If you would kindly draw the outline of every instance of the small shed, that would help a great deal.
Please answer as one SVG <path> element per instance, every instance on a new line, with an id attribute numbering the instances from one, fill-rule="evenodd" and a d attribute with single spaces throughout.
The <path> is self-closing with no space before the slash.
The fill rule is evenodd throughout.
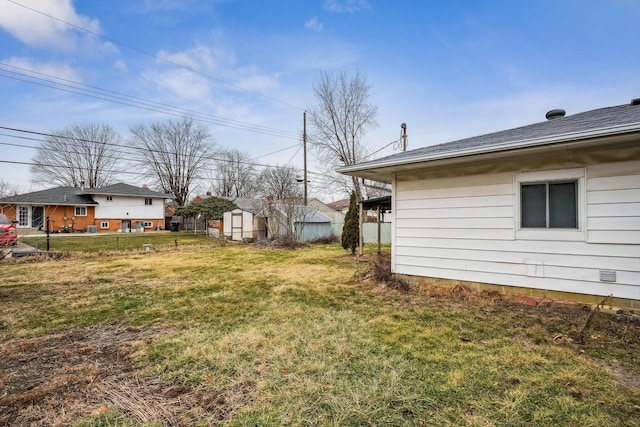
<path id="1" fill-rule="evenodd" d="M 259 240 L 267 237 L 266 225 L 263 217 L 259 215 L 254 205 L 256 201 L 246 198 L 231 199 L 239 208 L 223 213 L 223 232 L 224 236 L 234 241 Z"/>
<path id="2" fill-rule="evenodd" d="M 331 237 L 332 233 L 331 224 L 331 220 L 328 216 L 312 207 L 306 207 L 303 212 L 304 213 L 294 218 L 294 222 L 296 233 L 300 241 L 308 242 Z"/>

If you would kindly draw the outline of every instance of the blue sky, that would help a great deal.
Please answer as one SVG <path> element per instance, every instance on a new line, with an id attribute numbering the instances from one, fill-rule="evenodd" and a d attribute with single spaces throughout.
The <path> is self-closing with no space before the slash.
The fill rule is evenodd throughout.
<path id="1" fill-rule="evenodd" d="M 590 109 L 627 103 L 640 95 L 640 44 L 636 29 L 640 18 L 640 2 L 633 0 L 478 1 L 274 0 L 0 0 L 0 126 L 47 133 L 70 125 L 92 122 L 111 124 L 126 138 L 130 125 L 167 119 L 168 106 L 188 109 L 205 116 L 219 147 L 234 147 L 250 153 L 261 164 L 302 166 L 301 142 L 302 112 L 315 103 L 312 88 L 321 71 L 362 71 L 371 85 L 371 101 L 379 106 L 379 127 L 367 134 L 367 143 L 377 149 L 400 137 L 400 124 L 406 122 L 410 149 L 542 121 L 547 110 L 564 107 L 568 115 Z M 28 191 L 46 187 L 46 183 L 31 183 L 29 166 L 5 162 L 30 162 L 35 150 L 5 144 L 34 145 L 38 142 L 7 137 L 25 135 L 0 129 L 0 178 Z M 52 75 L 65 84 L 118 93 L 157 102 L 156 112 L 85 96 L 43 86 L 24 76 L 34 70 L 36 78 L 50 80 Z M 322 176 L 311 174 L 311 191 L 321 195 Z M 136 176 L 128 176 L 129 183 L 143 185 Z M 320 167 L 310 160 L 310 170 L 320 172 Z M 379 155 L 393 154 L 393 147 L 386 148 Z"/>

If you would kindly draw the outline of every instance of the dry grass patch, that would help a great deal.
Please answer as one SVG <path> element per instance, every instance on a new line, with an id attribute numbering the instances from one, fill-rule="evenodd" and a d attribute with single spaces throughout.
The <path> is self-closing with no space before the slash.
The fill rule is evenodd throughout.
<path id="1" fill-rule="evenodd" d="M 640 325 L 601 312 L 591 315 L 588 340 L 579 345 L 575 339 L 591 314 L 577 307 L 554 306 L 526 307 L 499 296 L 457 288 L 449 289 L 423 284 L 401 292 L 374 278 L 367 263 L 346 255 L 336 244 L 289 250 L 231 246 L 103 257 L 81 257 L 24 264 L 7 262 L 0 271 L 0 349 L 6 362 L 0 368 L 0 425 L 142 426 L 251 425 L 495 425 L 499 426 L 632 425 L 640 424 L 640 391 L 627 379 L 639 377 Z"/>

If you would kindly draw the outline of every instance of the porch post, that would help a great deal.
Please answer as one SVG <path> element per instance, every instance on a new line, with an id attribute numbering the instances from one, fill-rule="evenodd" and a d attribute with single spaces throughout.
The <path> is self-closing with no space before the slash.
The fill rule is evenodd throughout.
<path id="1" fill-rule="evenodd" d="M 381 253 L 381 224 L 380 219 L 381 221 L 381 215 L 380 206 L 378 203 L 377 208 L 377 254 L 380 255 Z"/>
<path id="2" fill-rule="evenodd" d="M 363 229 L 363 205 L 360 201 L 359 206 L 359 255 L 362 256 L 363 254 L 363 246 L 364 242 Z"/>

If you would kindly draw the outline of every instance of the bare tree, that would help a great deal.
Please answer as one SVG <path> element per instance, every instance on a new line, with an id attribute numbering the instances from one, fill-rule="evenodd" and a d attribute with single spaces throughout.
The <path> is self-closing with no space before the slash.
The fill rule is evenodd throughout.
<path id="1" fill-rule="evenodd" d="M 254 172 L 254 167 L 248 154 L 235 149 L 223 149 L 217 153 L 213 163 L 209 178 L 212 190 L 216 196 L 225 197 L 255 197 L 258 187 L 257 175 Z"/>
<path id="2" fill-rule="evenodd" d="M 97 188 L 113 183 L 115 169 L 121 158 L 118 147 L 121 141 L 121 137 L 111 126 L 102 124 L 86 124 L 84 125 L 72 125 L 58 132 L 52 132 L 38 148 L 34 157 L 31 169 L 33 182 L 49 182 L 63 186 Z"/>
<path id="3" fill-rule="evenodd" d="M 318 104 L 311 108 L 309 116 L 312 129 L 310 141 L 311 147 L 315 149 L 320 160 L 324 164 L 345 166 L 357 163 L 363 159 L 367 153 L 363 138 L 369 129 L 377 127 L 378 107 L 369 101 L 371 87 L 366 80 L 366 76 L 357 71 L 352 77 L 343 71 L 336 75 L 323 71 L 313 89 Z M 356 177 L 352 177 L 352 183 L 358 200 L 362 200 L 362 194 L 361 181 Z"/>
<path id="4" fill-rule="evenodd" d="M 278 201 L 289 200 L 294 200 L 302 204 L 303 198 L 303 191 L 298 179 L 298 173 L 296 169 L 292 167 L 280 166 L 265 168 L 260 174 L 258 179 L 261 187 L 260 191 L 264 197 L 269 196 Z"/>
<path id="5" fill-rule="evenodd" d="M 184 118 L 180 120 L 169 120 L 165 122 L 157 122 L 149 124 L 140 124 L 131 128 L 131 142 L 137 149 L 137 159 L 142 170 L 157 181 L 157 185 L 165 192 L 171 195 L 178 206 L 185 206 L 188 201 L 190 191 L 197 180 L 203 177 L 203 169 L 212 153 L 215 142 L 208 129 L 189 118 Z"/>
<path id="6" fill-rule="evenodd" d="M 261 187 L 260 192 L 265 197 L 254 200 L 254 209 L 267 219 L 268 234 L 273 238 L 278 238 L 288 240 L 298 240 L 302 231 L 302 226 L 306 217 L 313 214 L 315 209 L 304 206 L 304 197 L 301 183 L 299 182 L 297 170 L 292 167 L 276 166 L 265 169 L 260 173 L 259 180 Z"/>
<path id="7" fill-rule="evenodd" d="M 12 186 L 9 182 L 4 180 L 5 179 L 0 179 L 0 198 L 3 198 L 18 194 L 18 191 L 16 186 Z"/>

